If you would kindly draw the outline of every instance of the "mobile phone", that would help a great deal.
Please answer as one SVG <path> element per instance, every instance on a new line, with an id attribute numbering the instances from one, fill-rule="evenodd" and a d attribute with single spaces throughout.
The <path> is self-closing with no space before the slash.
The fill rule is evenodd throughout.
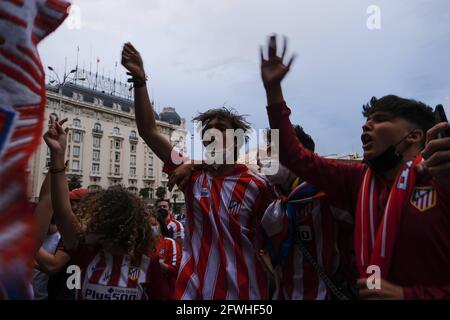
<path id="1" fill-rule="evenodd" d="M 437 105 L 434 112 L 436 123 L 444 122 L 448 122 L 444 109 L 442 104 L 438 104 L 440 105 Z M 438 138 L 450 137 L 450 129 L 446 129 L 443 133 L 438 134 Z"/>

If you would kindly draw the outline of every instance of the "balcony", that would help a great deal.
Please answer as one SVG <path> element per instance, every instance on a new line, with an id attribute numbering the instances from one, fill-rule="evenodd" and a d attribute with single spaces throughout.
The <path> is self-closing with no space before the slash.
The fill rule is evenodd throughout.
<path id="1" fill-rule="evenodd" d="M 145 176 L 141 179 L 144 181 L 155 181 L 155 177 L 153 176 Z"/>
<path id="2" fill-rule="evenodd" d="M 119 133 L 111 132 L 109 135 L 109 137 L 117 138 L 122 140 L 124 139 L 123 135 Z"/>
<path id="3" fill-rule="evenodd" d="M 70 168 L 67 172 L 68 175 L 73 175 L 82 176 L 83 174 L 82 170 L 80 169 L 74 169 Z"/>
<path id="4" fill-rule="evenodd" d="M 101 173 L 98 171 L 91 171 L 90 174 L 91 177 L 101 177 Z"/>
<path id="5" fill-rule="evenodd" d="M 122 179 L 123 175 L 122 173 L 111 172 L 109 173 L 108 174 L 108 178 L 111 178 Z"/>
<path id="6" fill-rule="evenodd" d="M 130 143 L 137 143 L 138 141 L 138 137 L 136 136 L 131 136 L 130 134 L 129 139 Z"/>
<path id="7" fill-rule="evenodd" d="M 96 136 L 102 137 L 103 135 L 103 130 L 101 129 L 94 129 L 96 128 L 92 129 L 92 133 L 95 137 Z"/>

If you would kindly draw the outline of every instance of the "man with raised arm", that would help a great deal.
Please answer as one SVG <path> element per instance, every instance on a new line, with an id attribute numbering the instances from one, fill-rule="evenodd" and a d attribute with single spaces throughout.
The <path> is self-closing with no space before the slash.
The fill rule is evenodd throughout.
<path id="1" fill-rule="evenodd" d="M 179 188 L 184 191 L 187 204 L 185 238 L 180 269 L 175 287 L 174 299 L 267 299 L 267 279 L 263 269 L 258 260 L 257 248 L 260 241 L 258 227 L 264 211 L 273 198 L 272 192 L 264 178 L 252 172 L 244 165 L 236 163 L 237 151 L 242 145 L 231 140 L 227 145 L 226 133 L 235 130 L 245 131 L 250 128 L 244 117 L 224 108 L 212 109 L 200 114 L 194 120 L 201 121 L 202 138 L 205 147 L 212 143 L 210 134 L 213 133 L 214 142 L 222 142 L 224 148 L 215 152 L 218 160 L 209 165 L 197 167 L 189 164 L 183 166 L 192 171 L 185 186 Z M 164 170 L 169 174 L 182 164 L 183 160 L 157 128 L 152 107 L 145 84 L 146 76 L 140 55 L 132 45 L 127 42 L 122 51 L 122 63 L 132 74 L 135 90 L 135 113 L 139 134 L 153 151 L 165 164 Z"/>
<path id="2" fill-rule="evenodd" d="M 267 109 L 271 128 L 280 129 L 280 161 L 293 172 L 326 193 L 332 205 L 355 214 L 355 245 L 357 265 L 360 277 L 358 281 L 360 299 L 442 299 L 450 297 L 450 275 L 448 271 L 450 262 L 450 138 L 436 138 L 450 127 L 448 123 L 435 124 L 432 109 L 420 102 L 391 95 L 379 99 L 373 98 L 363 109 L 363 115 L 368 119 L 363 126 L 361 138 L 364 151 L 364 163 L 348 165 L 325 159 L 304 148 L 299 144 L 289 119 L 290 111 L 282 95 L 281 82 L 290 69 L 293 57 L 286 65 L 283 61 L 286 53 L 286 38 L 281 56 L 277 54 L 276 36 L 270 36 L 267 54 L 261 49 L 261 74 L 267 97 Z M 367 282 L 367 278 L 372 275 L 380 275 L 380 286 L 371 278 Z"/>

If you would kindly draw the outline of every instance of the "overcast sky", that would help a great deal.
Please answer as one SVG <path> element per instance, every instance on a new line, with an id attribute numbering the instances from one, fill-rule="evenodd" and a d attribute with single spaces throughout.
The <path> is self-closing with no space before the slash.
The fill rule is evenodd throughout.
<path id="1" fill-rule="evenodd" d="M 315 140 L 319 154 L 346 154 L 352 152 L 362 153 L 360 135 L 363 122 L 361 107 L 373 96 L 380 97 L 390 93 L 421 100 L 433 106 L 442 102 L 450 116 L 450 1 L 446 0 L 307 0 L 79 0 L 72 0 L 81 11 L 80 29 L 72 29 L 66 23 L 40 45 L 40 52 L 45 66 L 51 65 L 62 75 L 66 56 L 68 69 L 75 67 L 77 47 L 80 46 L 79 65 L 88 68 L 91 62 L 94 70 L 96 58 L 100 58 L 99 71 L 113 75 L 115 62 L 119 62 L 118 74 L 125 80 L 124 69 L 120 65 L 120 53 L 123 42 L 131 41 L 143 56 L 146 69 L 150 77 L 150 90 L 156 101 L 157 110 L 167 105 L 175 107 L 180 115 L 190 121 L 197 112 L 225 105 L 249 115 L 249 119 L 255 128 L 268 127 L 264 91 L 260 81 L 258 46 L 265 43 L 267 35 L 274 32 L 288 36 L 290 52 L 296 52 L 298 57 L 283 85 L 286 99 L 293 112 L 291 120 L 302 125 Z M 380 30 L 369 30 L 366 23 L 370 15 L 366 11 L 371 4 L 381 8 Z"/>

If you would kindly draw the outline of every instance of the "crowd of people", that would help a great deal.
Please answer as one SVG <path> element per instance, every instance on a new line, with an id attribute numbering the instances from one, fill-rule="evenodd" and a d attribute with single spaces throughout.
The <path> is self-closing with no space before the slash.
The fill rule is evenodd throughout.
<path id="1" fill-rule="evenodd" d="M 169 187 L 176 185 L 185 193 L 186 213 L 175 218 L 168 200 L 160 199 L 152 209 L 143 199 L 118 186 L 92 193 L 80 188 L 69 192 L 65 170 L 66 138 L 65 119 L 52 118 L 44 139 L 50 150 L 51 162 L 35 211 L 40 249 L 36 252 L 33 285 L 35 299 L 101 299 L 116 300 L 153 299 L 252 299 L 310 300 L 395 299 L 449 299 L 450 295 L 450 145 L 449 123 L 436 123 L 432 108 L 421 102 L 392 95 L 372 100 L 362 108 L 366 120 L 362 128 L 364 162 L 351 164 L 323 158 L 314 153 L 315 142 L 299 125 L 292 125 L 281 85 L 295 58 L 287 59 L 287 39 L 280 48 L 274 34 L 261 52 L 261 76 L 267 99 L 267 111 L 271 130 L 279 130 L 279 169 L 273 174 L 263 174 L 237 161 L 242 142 L 226 139 L 227 130 L 248 130 L 250 126 L 245 117 L 232 110 L 221 108 L 206 110 L 193 119 L 200 122 L 205 148 L 215 140 L 205 138 L 209 129 L 219 132 L 224 148 L 220 150 L 221 163 L 196 162 L 179 153 L 158 130 L 146 85 L 147 77 L 141 55 L 129 42 L 122 49 L 122 64 L 129 71 L 134 87 L 136 124 L 140 135 L 149 147 L 164 163 L 163 171 L 169 175 Z M 81 272 L 78 288 L 69 290 L 66 269 L 71 265 L 77 266 Z M 278 159 L 262 159 L 258 163 L 262 169 Z M 268 141 L 269 151 L 274 141 Z"/>

